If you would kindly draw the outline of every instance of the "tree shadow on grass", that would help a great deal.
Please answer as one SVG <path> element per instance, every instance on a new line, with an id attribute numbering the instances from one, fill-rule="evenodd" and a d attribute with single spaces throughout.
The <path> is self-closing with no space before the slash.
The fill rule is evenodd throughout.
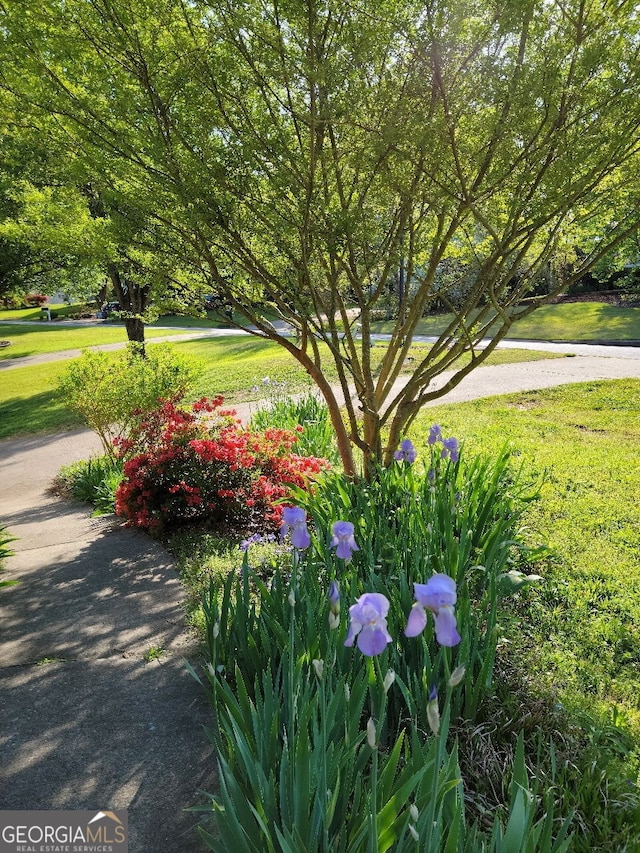
<path id="1" fill-rule="evenodd" d="M 0 440 L 23 434 L 41 433 L 76 427 L 82 423 L 81 418 L 66 408 L 57 390 L 48 390 L 26 397 L 11 397 L 0 402 Z"/>

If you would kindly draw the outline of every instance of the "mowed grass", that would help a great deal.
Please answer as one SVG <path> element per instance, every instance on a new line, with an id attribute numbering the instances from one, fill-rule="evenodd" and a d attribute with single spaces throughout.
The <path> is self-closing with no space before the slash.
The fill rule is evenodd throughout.
<path id="1" fill-rule="evenodd" d="M 640 308 L 618 307 L 604 303 L 590 302 L 581 303 L 577 302 L 543 306 L 537 309 L 530 315 L 514 324 L 507 337 L 512 339 L 556 341 L 615 341 L 640 340 Z M 441 334 L 451 321 L 452 314 L 439 314 L 423 318 L 419 321 L 416 334 L 434 336 Z M 374 324 L 374 331 L 388 333 L 393 330 L 393 321 Z"/>
<path id="2" fill-rule="evenodd" d="M 193 398 L 222 394 L 230 404 L 259 400 L 265 393 L 264 379 L 267 375 L 272 382 L 286 382 L 285 392 L 295 393 L 309 386 L 310 381 L 305 371 L 278 345 L 247 336 L 231 336 L 183 342 L 173 345 L 176 350 L 192 356 L 201 363 L 202 373 L 192 393 Z M 17 435 L 52 431 L 76 427 L 79 421 L 63 404 L 56 390 L 57 380 L 70 362 L 66 360 L 27 367 L 13 368 L 0 371 L 0 439 Z M 548 353 L 514 350 L 506 350 L 493 353 L 487 363 L 506 363 L 552 357 Z M 414 348 L 410 354 L 414 361 L 406 363 L 408 370 L 428 349 L 423 344 Z M 377 358 L 382 357 L 383 347 L 373 348 Z M 335 379 L 335 372 L 328 371 L 327 375 Z"/>
<path id="3" fill-rule="evenodd" d="M 124 325 L 58 326 L 51 324 L 42 325 L 36 324 L 6 324 L 0 324 L 0 340 L 7 340 L 11 342 L 10 346 L 0 347 L 0 359 L 10 359 L 68 350 L 81 349 L 104 344 L 126 343 L 127 339 L 126 331 Z M 146 329 L 146 335 L 150 338 L 159 337 L 168 335 L 166 330 L 156 329 Z"/>
<path id="4" fill-rule="evenodd" d="M 160 317 L 154 322 L 149 324 L 148 328 L 159 326 L 185 328 L 192 328 L 215 329 L 229 325 L 227 318 L 214 311 L 208 311 L 199 317 L 183 314 L 166 314 Z M 19 320 L 23 322 L 37 322 L 44 326 L 49 322 L 41 308 L 13 308 L 9 310 L 0 310 L 0 324 L 8 320 Z M 52 313 L 56 315 L 52 322 L 56 320 L 75 319 L 74 315 L 82 311 L 95 313 L 98 309 L 94 306 L 87 309 L 81 305 L 48 305 Z M 115 321 L 108 321 L 118 325 L 123 325 Z"/>
<path id="5" fill-rule="evenodd" d="M 425 409 L 412 429 L 412 437 L 424 445 L 430 424 L 439 422 L 445 435 L 457 435 L 469 451 L 495 451 L 508 441 L 533 480 L 545 476 L 540 500 L 530 506 L 527 536 L 532 544 L 547 543 L 554 553 L 543 563 L 544 582 L 522 595 L 514 608 L 509 641 L 501 653 L 511 661 L 522 661 L 522 677 L 572 709 L 607 711 L 612 719 L 617 707 L 632 727 L 640 749 L 640 692 L 637 685 L 640 668 L 640 500 L 640 380 L 586 383 Z"/>
<path id="6" fill-rule="evenodd" d="M 618 307 L 604 303 L 581 302 L 542 306 L 527 317 L 517 322 L 511 330 L 509 337 L 536 340 L 570 340 L 581 341 L 598 340 L 607 341 L 640 340 L 640 308 Z"/>
<path id="7" fill-rule="evenodd" d="M 305 370 L 280 346 L 272 342 L 249 337 L 231 337 L 223 339 L 214 338 L 182 342 L 174 344 L 178 351 L 190 354 L 203 364 L 203 373 L 194 392 L 195 396 L 220 393 L 230 402 L 243 402 L 255 400 L 264 394 L 262 380 L 268 377 L 273 382 L 286 383 L 286 391 L 293 393 L 300 391 L 309 386 L 311 382 Z M 504 364 L 539 360 L 564 356 L 538 351 L 512 349 L 495 351 L 488 357 L 486 364 Z M 404 372 L 410 372 L 429 351 L 429 344 L 415 344 L 411 348 L 404 366 Z M 373 347 L 372 360 L 374 367 L 380 363 L 386 349 L 386 343 L 378 343 Z M 332 382 L 338 382 L 337 371 L 327 358 L 324 374 Z"/>
<path id="8" fill-rule="evenodd" d="M 33 321 L 48 322 L 48 320 L 43 320 L 44 315 L 42 309 L 38 308 L 19 308 L 21 309 L 0 310 L 0 324 L 7 320 L 12 321 Z M 78 304 L 73 305 L 59 304 L 46 305 L 58 318 L 63 319 L 79 312 L 82 306 Z"/>
<path id="9" fill-rule="evenodd" d="M 0 439 L 26 434 L 34 434 L 74 428 L 82 424 L 82 420 L 65 406 L 56 388 L 57 380 L 70 361 L 59 361 L 34 366 L 0 370 Z"/>

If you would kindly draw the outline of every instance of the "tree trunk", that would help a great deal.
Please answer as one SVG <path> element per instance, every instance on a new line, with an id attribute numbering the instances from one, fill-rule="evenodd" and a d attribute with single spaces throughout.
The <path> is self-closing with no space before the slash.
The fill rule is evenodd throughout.
<path id="1" fill-rule="evenodd" d="M 106 301 L 107 295 L 108 283 L 106 279 L 97 294 L 96 301 L 99 307 Z"/>
<path id="2" fill-rule="evenodd" d="M 140 316 L 147 306 L 148 290 L 147 286 L 139 286 L 134 282 L 123 277 L 115 264 L 108 264 L 108 273 L 121 309 L 124 315 L 124 321 L 128 339 L 130 343 L 136 344 L 140 355 L 145 357 L 145 338 L 144 323 Z"/>
<path id="3" fill-rule="evenodd" d="M 382 443 L 380 419 L 378 412 L 365 412 L 363 419 L 363 437 L 366 450 L 363 451 L 363 471 L 366 482 L 370 482 L 376 478 L 380 466 L 382 462 Z"/>
<path id="4" fill-rule="evenodd" d="M 137 317 L 127 317 L 124 321 L 129 342 L 140 344 L 144 353 L 145 335 L 144 322 Z"/>

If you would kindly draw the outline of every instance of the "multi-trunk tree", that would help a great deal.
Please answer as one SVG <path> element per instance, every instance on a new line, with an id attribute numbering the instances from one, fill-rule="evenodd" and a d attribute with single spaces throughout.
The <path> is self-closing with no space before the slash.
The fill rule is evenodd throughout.
<path id="1" fill-rule="evenodd" d="M 354 446 L 362 451 L 366 463 L 389 462 L 398 441 L 424 403 L 447 392 L 486 358 L 514 321 L 567 286 L 637 228 L 639 213 L 635 178 L 640 142 L 640 21 L 635 3 L 586 0 L 485 2 L 385 0 L 374 4 L 311 0 L 211 0 L 43 0 L 29 4 L 0 0 L 4 49 L 2 80 L 34 115 L 54 116 L 60 138 L 134 201 L 149 231 L 169 236 L 179 267 L 205 273 L 214 288 L 265 335 L 283 346 L 305 367 L 328 403 L 345 470 L 355 472 Z M 435 305 L 453 308 L 453 320 L 411 374 L 399 381 L 416 325 Z M 401 300 L 386 354 L 374 368 L 371 355 L 372 324 L 392 279 Z M 295 337 L 278 330 L 254 305 L 267 303 L 295 329 Z M 543 295 L 522 303 L 543 272 L 551 283 Z M 327 360 L 338 370 L 340 392 L 324 376 Z"/>

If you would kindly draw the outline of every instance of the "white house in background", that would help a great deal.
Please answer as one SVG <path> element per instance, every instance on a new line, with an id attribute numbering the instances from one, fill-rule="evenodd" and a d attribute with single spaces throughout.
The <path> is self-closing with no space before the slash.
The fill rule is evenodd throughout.
<path id="1" fill-rule="evenodd" d="M 59 291 L 47 296 L 49 306 L 50 305 L 60 305 L 65 303 L 69 299 L 65 293 Z"/>

